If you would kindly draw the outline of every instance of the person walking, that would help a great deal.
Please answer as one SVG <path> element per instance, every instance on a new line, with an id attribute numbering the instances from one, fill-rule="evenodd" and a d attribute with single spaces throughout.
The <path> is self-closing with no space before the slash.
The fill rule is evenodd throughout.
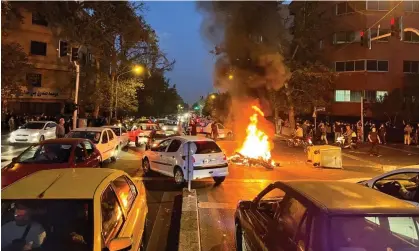
<path id="1" fill-rule="evenodd" d="M 410 145 L 411 141 L 412 126 L 411 128 L 410 124 L 406 124 L 405 128 L 404 129 L 404 144 L 406 145 Z"/>
<path id="2" fill-rule="evenodd" d="M 64 118 L 60 118 L 59 123 L 56 128 L 56 133 L 55 131 L 56 137 L 57 138 L 63 138 L 65 137 L 65 133 L 64 122 L 65 124 Z"/>
<path id="3" fill-rule="evenodd" d="M 211 132 L 213 140 L 216 141 L 218 138 L 218 129 L 216 123 L 217 122 L 213 122 L 211 125 Z"/>
<path id="4" fill-rule="evenodd" d="M 322 123 L 320 128 L 321 134 L 321 138 L 320 140 L 325 142 L 326 145 L 328 145 L 327 134 L 327 132 L 326 127 L 324 123 Z"/>
<path id="5" fill-rule="evenodd" d="M 13 132 L 15 128 L 15 123 L 14 118 L 12 115 L 8 121 L 9 129 L 10 132 Z"/>
<path id="6" fill-rule="evenodd" d="M 376 129 L 377 128 L 373 127 L 370 132 L 368 136 L 368 139 L 371 144 L 370 152 L 370 156 L 379 156 L 378 145 L 379 144 L 381 143 L 380 139 L 376 131 Z"/>
<path id="7" fill-rule="evenodd" d="M 337 142 L 337 140 L 340 136 L 341 138 L 342 132 L 342 127 L 339 121 L 336 121 L 334 125 L 334 142 Z"/>
<path id="8" fill-rule="evenodd" d="M 381 124 L 380 128 L 379 129 L 379 136 L 382 144 L 386 144 L 386 128 L 384 124 Z"/>

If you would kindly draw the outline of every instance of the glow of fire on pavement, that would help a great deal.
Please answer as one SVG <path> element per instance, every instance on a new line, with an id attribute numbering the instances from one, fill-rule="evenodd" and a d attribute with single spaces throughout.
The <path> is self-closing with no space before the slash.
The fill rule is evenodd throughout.
<path id="1" fill-rule="evenodd" d="M 242 145 L 237 152 L 246 157 L 254 159 L 262 159 L 268 162 L 270 161 L 271 165 L 275 165 L 275 162 L 271 158 L 271 151 L 272 147 L 267 134 L 259 129 L 258 128 L 258 116 L 264 117 L 264 113 L 260 109 L 260 108 L 256 106 L 252 106 L 254 113 L 250 117 L 250 122 L 246 130 L 247 135 Z"/>

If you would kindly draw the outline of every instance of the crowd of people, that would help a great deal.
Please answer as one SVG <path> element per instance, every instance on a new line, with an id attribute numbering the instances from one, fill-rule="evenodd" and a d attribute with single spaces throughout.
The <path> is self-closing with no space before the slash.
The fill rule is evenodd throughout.
<path id="1" fill-rule="evenodd" d="M 323 144 L 330 144 L 329 140 L 333 139 L 332 144 L 337 142 L 341 136 L 344 136 L 346 144 L 355 143 L 367 142 L 371 144 L 371 147 L 370 151 L 371 155 L 379 155 L 378 150 L 378 144 L 387 144 L 388 138 L 388 131 L 396 127 L 389 122 L 377 124 L 372 121 L 365 122 L 363 128 L 361 121 L 354 123 L 350 123 L 342 121 L 336 121 L 332 123 L 320 121 L 315 127 L 314 123 L 308 120 L 302 121 L 297 119 L 296 127 L 293 131 L 295 137 L 302 138 L 310 137 Z M 414 124 L 403 122 L 403 135 L 399 135 L 405 145 L 411 145 L 416 144 L 419 148 L 419 123 Z M 281 134 L 284 128 L 289 128 L 290 124 L 288 120 L 283 120 L 280 118 L 278 122 L 278 126 L 277 130 Z M 396 132 L 400 134 L 401 129 Z"/>

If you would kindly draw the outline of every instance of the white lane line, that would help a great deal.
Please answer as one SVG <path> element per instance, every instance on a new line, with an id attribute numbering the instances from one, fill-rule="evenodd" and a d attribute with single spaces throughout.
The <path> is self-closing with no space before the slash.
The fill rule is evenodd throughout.
<path id="1" fill-rule="evenodd" d="M 227 203 L 209 202 L 199 202 L 198 204 L 198 208 L 201 209 L 236 209 L 236 205 L 231 203 Z"/>
<path id="2" fill-rule="evenodd" d="M 343 156 L 356 160 L 364 162 L 369 164 L 373 166 L 371 167 L 375 167 L 377 165 L 381 165 L 381 164 L 371 161 L 360 158 L 350 154 L 344 153 L 342 153 L 342 157 Z"/>
<path id="3" fill-rule="evenodd" d="M 382 145 L 379 145 L 379 147 L 385 148 L 393 150 L 395 150 L 399 151 L 404 152 L 415 155 L 419 155 L 419 153 L 418 153 L 411 151 L 407 150 L 394 147 Z"/>
<path id="4" fill-rule="evenodd" d="M 161 250 L 166 250 L 166 242 L 160 240 L 167 240 L 168 234 L 169 232 L 172 213 L 174 201 L 174 198 L 176 194 L 175 192 L 164 192 L 156 217 L 151 233 L 147 248 L 148 251 Z"/>

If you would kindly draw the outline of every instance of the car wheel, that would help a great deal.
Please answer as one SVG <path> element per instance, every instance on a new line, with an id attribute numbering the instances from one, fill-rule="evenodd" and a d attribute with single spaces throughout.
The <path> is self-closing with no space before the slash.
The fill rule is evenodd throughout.
<path id="1" fill-rule="evenodd" d="M 143 160 L 142 167 L 144 175 L 146 175 L 151 171 L 150 167 L 150 163 L 148 159 L 147 158 Z"/>
<path id="2" fill-rule="evenodd" d="M 117 146 L 114 151 L 112 156 L 111 157 L 111 161 L 115 162 L 117 159 L 118 154 L 119 150 L 119 147 Z"/>
<path id="3" fill-rule="evenodd" d="M 39 140 L 39 142 L 41 142 L 45 140 L 45 138 L 42 134 Z"/>
<path id="4" fill-rule="evenodd" d="M 244 234 L 241 227 L 239 223 L 237 223 L 235 224 L 235 228 L 236 250 L 239 251 L 248 251 L 249 249 L 247 248 L 246 241 L 244 235 Z"/>
<path id="5" fill-rule="evenodd" d="M 182 171 L 179 167 L 177 167 L 174 172 L 174 177 L 176 185 L 180 186 L 183 185 L 185 181 L 183 172 Z"/>
<path id="6" fill-rule="evenodd" d="M 225 179 L 227 177 L 223 176 L 219 176 L 217 177 L 213 177 L 213 181 L 214 180 L 216 184 L 218 184 L 222 183 Z"/>

